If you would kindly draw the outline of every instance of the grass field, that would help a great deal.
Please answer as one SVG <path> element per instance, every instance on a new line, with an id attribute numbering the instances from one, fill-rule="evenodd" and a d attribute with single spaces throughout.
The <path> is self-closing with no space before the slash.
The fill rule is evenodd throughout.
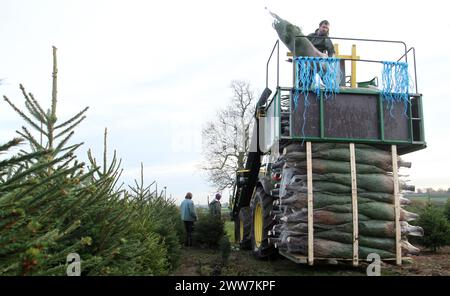
<path id="1" fill-rule="evenodd" d="M 232 244 L 235 243 L 234 228 L 234 222 L 232 221 L 225 221 L 225 232 L 229 238 L 229 239 Z"/>
<path id="2" fill-rule="evenodd" d="M 429 197 L 426 195 L 411 195 L 409 196 L 404 196 L 411 200 L 413 204 L 415 203 L 420 204 L 424 204 L 424 205 L 430 201 L 431 201 L 432 204 L 439 206 L 444 206 L 447 201 L 450 197 L 450 196 L 444 195 L 446 196 L 433 196 Z"/>

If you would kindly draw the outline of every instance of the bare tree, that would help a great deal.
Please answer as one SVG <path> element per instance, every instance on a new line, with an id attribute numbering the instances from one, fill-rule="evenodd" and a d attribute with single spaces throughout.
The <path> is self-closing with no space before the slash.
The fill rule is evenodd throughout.
<path id="1" fill-rule="evenodd" d="M 255 110 L 255 94 L 248 82 L 235 80 L 231 82 L 231 87 L 233 95 L 228 106 L 217 112 L 217 118 L 213 121 L 207 122 L 202 131 L 204 160 L 202 168 L 207 172 L 209 182 L 220 191 L 226 188 L 233 188 L 235 181 L 236 171 L 244 167 L 246 159 L 246 155 L 249 149 L 249 136 L 252 125 L 252 120 Z"/>

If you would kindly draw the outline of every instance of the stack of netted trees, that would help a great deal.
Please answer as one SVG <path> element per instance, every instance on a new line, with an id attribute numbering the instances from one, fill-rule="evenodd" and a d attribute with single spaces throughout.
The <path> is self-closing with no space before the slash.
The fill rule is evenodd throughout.
<path id="1" fill-rule="evenodd" d="M 335 258 L 350 259 L 353 255 L 354 228 L 353 221 L 351 166 L 349 144 L 312 143 L 312 175 L 314 258 Z M 369 253 L 378 253 L 382 259 L 396 258 L 394 187 L 392 156 L 391 152 L 360 144 L 355 149 L 358 225 L 358 258 L 366 258 Z M 278 249 L 288 253 L 304 255 L 308 255 L 308 213 L 307 166 L 305 145 L 291 144 L 285 148 L 283 154 L 273 166 L 282 173 L 279 199 L 274 201 L 273 215 L 278 222 L 270 232 L 270 241 L 274 243 Z M 408 242 L 407 235 L 422 236 L 424 231 L 419 227 L 407 223 L 417 218 L 416 214 L 400 209 L 401 246 L 402 256 L 416 254 L 419 250 Z M 400 179 L 399 184 L 400 190 L 414 190 L 412 186 L 407 185 Z M 400 206 L 408 204 L 409 200 L 399 195 Z M 403 162 L 399 157 L 397 166 L 410 167 L 410 163 Z"/>

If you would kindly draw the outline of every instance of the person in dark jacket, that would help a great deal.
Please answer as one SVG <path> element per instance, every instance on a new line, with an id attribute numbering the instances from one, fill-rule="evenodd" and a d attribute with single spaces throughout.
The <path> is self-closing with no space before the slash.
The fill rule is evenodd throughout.
<path id="1" fill-rule="evenodd" d="M 220 204 L 221 195 L 222 194 L 218 193 L 215 195 L 215 199 L 209 204 L 209 208 L 210 214 L 220 218 L 221 216 L 221 202 Z"/>
<path id="2" fill-rule="evenodd" d="M 330 23 L 326 20 L 324 20 L 320 22 L 319 27 L 315 32 L 308 35 L 307 37 L 312 44 L 321 52 L 327 54 L 328 57 L 332 57 L 336 54 L 335 53 L 334 47 L 329 37 L 328 38 L 329 34 Z"/>
<path id="3" fill-rule="evenodd" d="M 186 235 L 185 246 L 190 247 L 192 246 L 192 235 L 194 224 L 194 222 L 198 219 L 192 199 L 192 193 L 188 192 L 185 197 L 180 207 L 181 217 L 185 225 Z"/>

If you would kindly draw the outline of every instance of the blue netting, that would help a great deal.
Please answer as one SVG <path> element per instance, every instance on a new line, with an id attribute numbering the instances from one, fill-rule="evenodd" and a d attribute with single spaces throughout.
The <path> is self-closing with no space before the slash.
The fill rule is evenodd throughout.
<path id="1" fill-rule="evenodd" d="M 295 86 L 302 94 L 306 95 L 311 91 L 315 93 L 318 97 L 320 94 L 321 88 L 323 88 L 326 99 L 331 95 L 339 92 L 339 85 L 341 80 L 340 59 L 335 58 L 309 57 L 295 57 L 296 67 L 296 84 Z M 323 87 L 317 77 L 317 76 L 323 81 Z M 297 102 L 295 99 L 295 107 L 297 106 Z"/>
<path id="2" fill-rule="evenodd" d="M 409 99 L 409 89 L 411 85 L 411 81 L 408 70 L 408 64 L 404 62 L 388 62 L 384 61 L 386 62 L 382 62 L 383 66 L 382 75 L 382 85 L 381 94 L 383 98 L 387 103 L 387 105 L 390 111 L 390 115 L 392 116 L 392 110 L 395 102 L 404 102 L 404 115 L 406 115 L 408 107 Z"/>
<path id="3" fill-rule="evenodd" d="M 304 96 L 304 105 L 303 116 L 302 135 L 304 136 L 304 130 L 306 122 L 306 111 L 309 105 L 308 96 L 309 92 L 313 92 L 316 96 L 316 100 L 320 98 L 321 89 L 323 90 L 325 99 L 332 97 L 332 95 L 339 92 L 339 87 L 342 76 L 340 66 L 340 59 L 335 58 L 307 57 L 296 57 L 295 62 L 296 80 L 294 94 L 293 93 L 294 108 L 296 109 L 298 105 L 298 100 L 300 93 Z M 323 84 L 322 86 L 320 80 L 322 80 Z"/>

